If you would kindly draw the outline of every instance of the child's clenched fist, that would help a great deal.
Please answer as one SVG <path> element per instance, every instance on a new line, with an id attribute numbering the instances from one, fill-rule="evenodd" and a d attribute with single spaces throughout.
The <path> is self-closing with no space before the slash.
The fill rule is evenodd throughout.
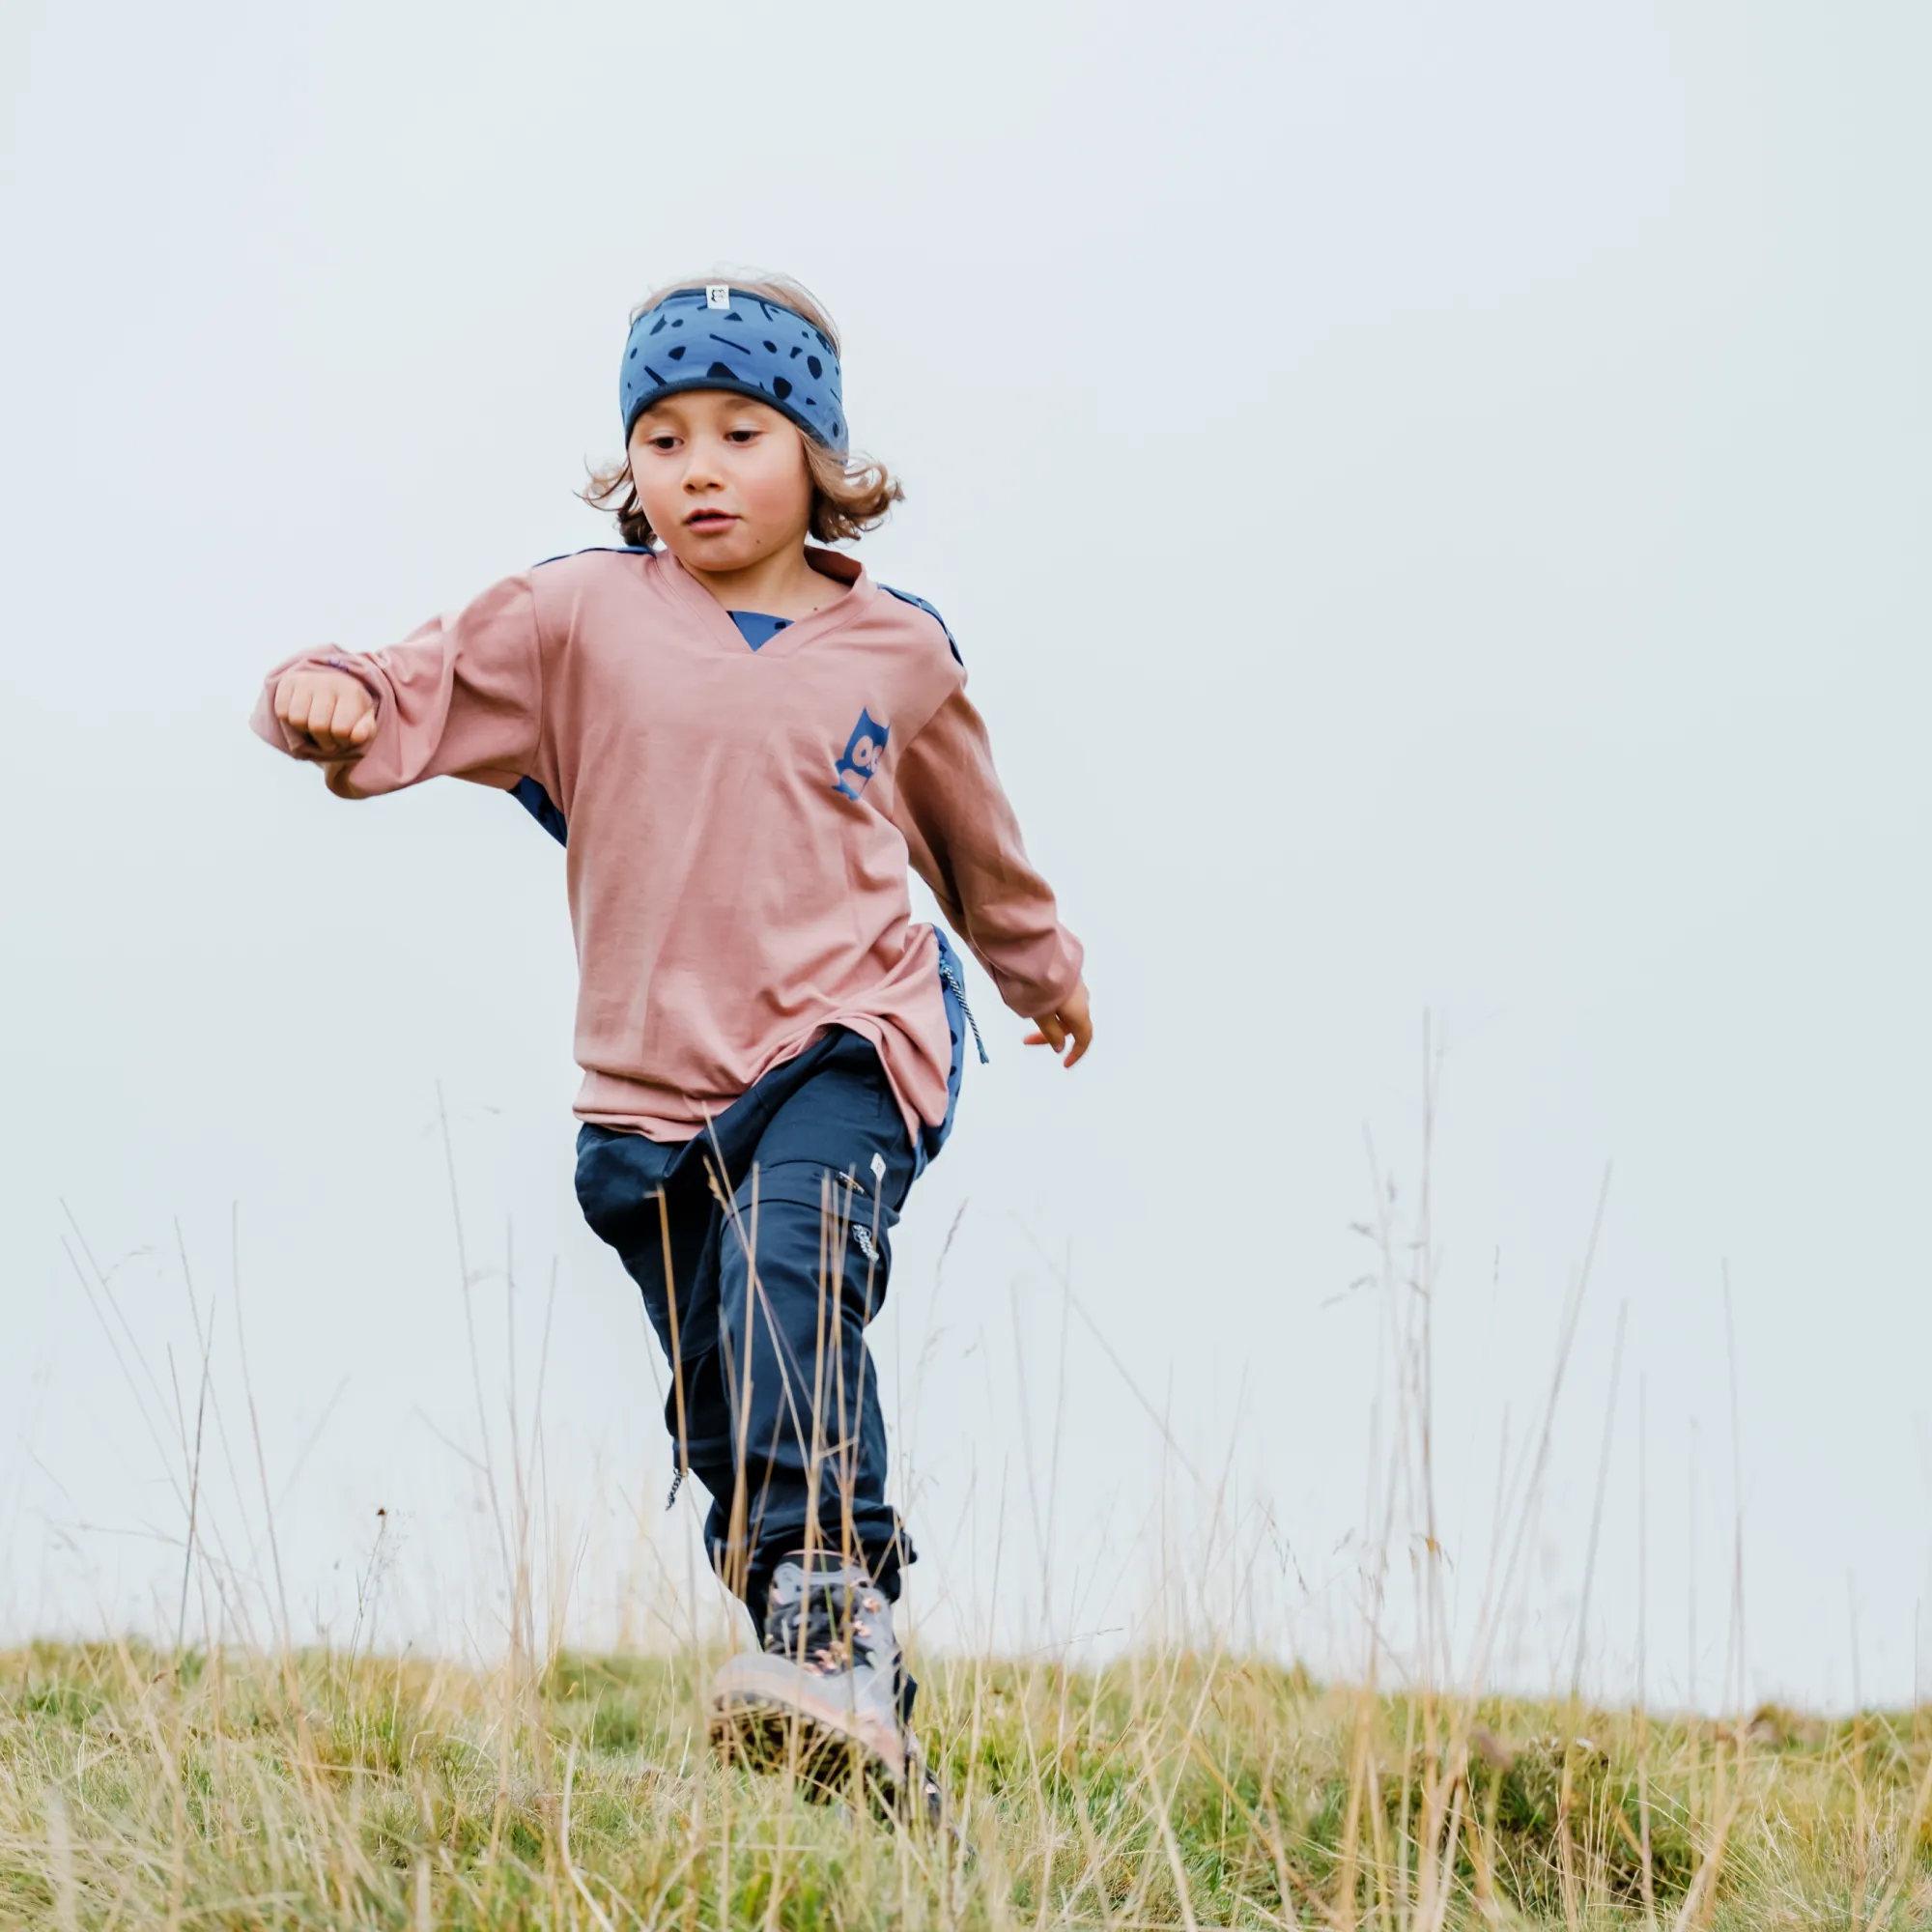
<path id="1" fill-rule="evenodd" d="M 376 701 L 361 682 L 349 673 L 325 668 L 290 671 L 276 683 L 273 701 L 275 716 L 289 730 L 305 737 L 324 755 L 348 755 L 367 745 L 376 731 Z"/>

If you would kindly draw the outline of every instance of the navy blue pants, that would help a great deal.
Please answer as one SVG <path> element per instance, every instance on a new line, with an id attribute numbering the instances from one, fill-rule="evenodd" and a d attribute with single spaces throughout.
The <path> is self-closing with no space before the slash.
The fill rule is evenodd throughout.
<path id="1" fill-rule="evenodd" d="M 769 1574 L 785 1553 L 805 1548 L 814 1520 L 817 1548 L 862 1554 L 879 1586 L 895 1597 L 899 1567 L 913 1557 L 896 1514 L 886 1500 L 887 1448 L 876 1377 L 864 1331 L 883 1302 L 890 1271 L 891 1235 L 913 1179 L 944 1134 L 926 1134 L 916 1150 L 871 1042 L 836 1028 L 760 1080 L 695 1140 L 668 1145 L 586 1122 L 579 1131 L 576 1186 L 588 1225 L 617 1252 L 639 1288 L 672 1374 L 666 1414 L 680 1461 L 711 1495 L 705 1534 L 713 1565 L 760 1619 Z"/>

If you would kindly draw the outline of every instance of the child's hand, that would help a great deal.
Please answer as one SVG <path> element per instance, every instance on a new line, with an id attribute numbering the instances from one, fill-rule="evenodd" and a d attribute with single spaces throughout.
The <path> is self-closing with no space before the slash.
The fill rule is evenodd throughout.
<path id="1" fill-rule="evenodd" d="M 278 681 L 273 697 L 275 717 L 290 730 L 305 737 L 325 756 L 347 756 L 367 745 L 376 733 L 376 701 L 359 680 L 346 672 L 328 669 L 292 670 Z"/>
<path id="2" fill-rule="evenodd" d="M 1092 1043 L 1094 1030 L 1091 1018 L 1088 989 L 1083 981 L 1056 1012 L 1035 1017 L 1036 1031 L 1025 1037 L 1025 1044 L 1048 1044 L 1057 1055 L 1070 1045 L 1064 1064 L 1069 1068 L 1082 1059 Z"/>

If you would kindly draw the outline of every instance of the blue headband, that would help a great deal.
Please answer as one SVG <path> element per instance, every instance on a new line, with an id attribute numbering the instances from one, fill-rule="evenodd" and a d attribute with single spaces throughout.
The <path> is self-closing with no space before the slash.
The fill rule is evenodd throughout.
<path id="1" fill-rule="evenodd" d="M 620 403 L 626 441 L 639 414 L 669 394 L 701 389 L 724 390 L 751 397 L 773 407 L 832 452 L 843 456 L 848 447 L 838 355 L 824 333 L 791 309 L 720 285 L 676 291 L 638 317 L 631 327 L 620 374 Z"/>

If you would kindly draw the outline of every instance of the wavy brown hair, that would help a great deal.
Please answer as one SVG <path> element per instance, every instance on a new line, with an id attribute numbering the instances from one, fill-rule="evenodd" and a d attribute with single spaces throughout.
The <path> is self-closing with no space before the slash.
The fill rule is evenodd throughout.
<path id="1" fill-rule="evenodd" d="M 904 492 L 883 464 L 865 457 L 839 457 L 808 433 L 801 436 L 812 487 L 809 528 L 811 538 L 823 544 L 856 538 L 879 526 Z M 632 323 L 671 293 L 728 279 L 732 290 L 791 309 L 824 334 L 838 354 L 839 342 L 835 324 L 818 300 L 800 284 L 786 276 L 727 277 L 721 271 L 663 285 L 631 312 Z M 590 468 L 588 483 L 578 493 L 584 501 L 614 514 L 623 542 L 637 547 L 652 544 L 654 534 L 638 495 L 627 453 L 616 465 Z"/>

